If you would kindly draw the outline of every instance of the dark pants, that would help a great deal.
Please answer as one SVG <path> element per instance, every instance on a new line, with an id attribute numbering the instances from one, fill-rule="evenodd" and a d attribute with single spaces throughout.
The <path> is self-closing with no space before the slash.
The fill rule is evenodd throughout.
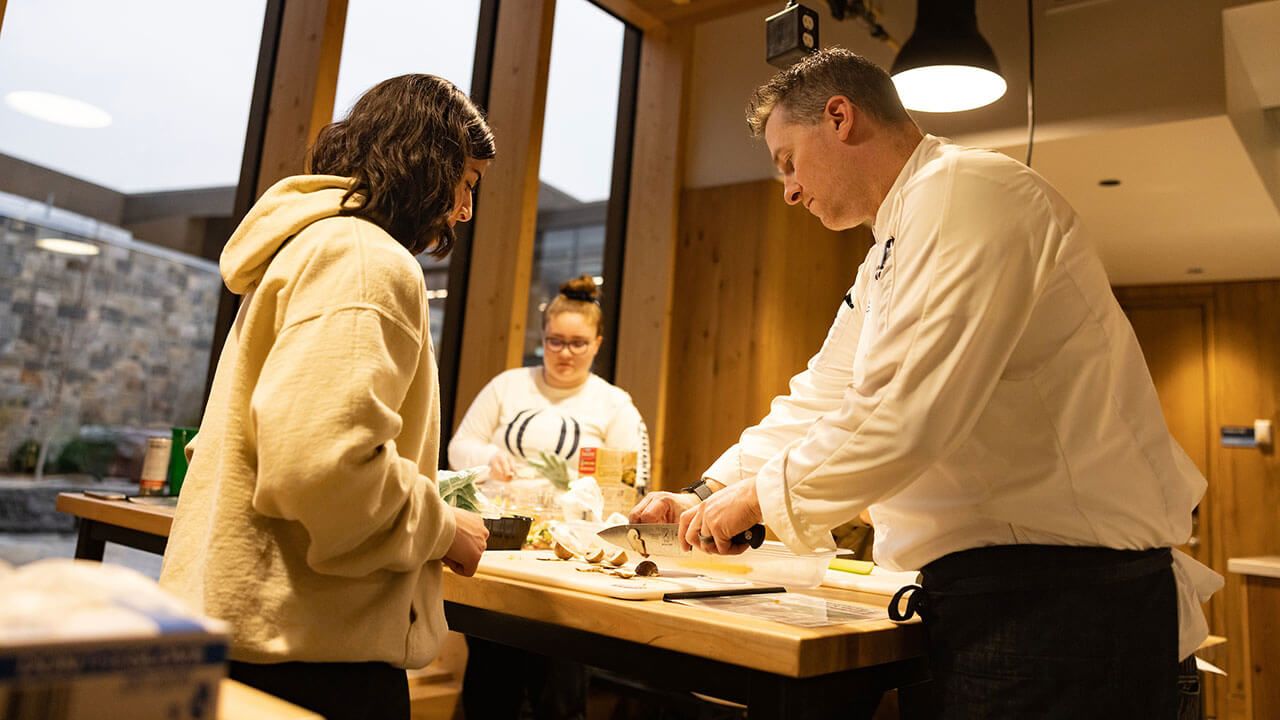
<path id="1" fill-rule="evenodd" d="M 531 717 L 537 720 L 578 720 L 585 717 L 588 672 L 586 666 L 579 663 L 549 657 L 473 637 L 468 637 L 468 658 L 464 678 L 462 700 L 466 717 L 470 720 L 512 720 L 523 717 Z"/>
<path id="2" fill-rule="evenodd" d="M 230 665 L 230 678 L 251 686 L 322 715 L 328 720 L 409 720 L 410 707 L 406 672 L 385 663 L 314 663 L 292 662 L 276 664 L 257 664 L 232 661 Z"/>
<path id="3" fill-rule="evenodd" d="M 922 591 L 912 600 L 923 619 L 928 640 L 933 682 L 902 693 L 904 715 L 947 719 L 1080 718 L 1178 718 L 1180 710 L 1180 673 L 1176 593 L 1169 549 L 1132 551 L 1054 546 L 1003 546 L 968 550 L 944 556 L 922 568 Z"/>

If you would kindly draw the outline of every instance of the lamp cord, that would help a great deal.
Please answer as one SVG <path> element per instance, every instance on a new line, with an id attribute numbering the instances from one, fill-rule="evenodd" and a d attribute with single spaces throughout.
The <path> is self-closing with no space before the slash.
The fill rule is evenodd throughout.
<path id="1" fill-rule="evenodd" d="M 1028 136 L 1027 142 L 1026 165 L 1031 166 L 1035 122 L 1034 105 L 1034 83 L 1035 69 L 1034 58 L 1035 52 L 1033 10 L 1033 0 L 1027 0 L 1028 54 L 1027 108 Z"/>

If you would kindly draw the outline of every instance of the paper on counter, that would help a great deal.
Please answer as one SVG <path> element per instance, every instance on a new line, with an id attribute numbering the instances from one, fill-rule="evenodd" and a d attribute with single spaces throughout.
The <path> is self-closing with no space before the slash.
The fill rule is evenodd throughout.
<path id="1" fill-rule="evenodd" d="M 897 572 L 888 571 L 876 566 L 869 575 L 863 575 L 828 569 L 825 573 L 822 585 L 882 595 L 891 596 L 904 586 L 918 583 L 920 575 L 917 571 Z"/>

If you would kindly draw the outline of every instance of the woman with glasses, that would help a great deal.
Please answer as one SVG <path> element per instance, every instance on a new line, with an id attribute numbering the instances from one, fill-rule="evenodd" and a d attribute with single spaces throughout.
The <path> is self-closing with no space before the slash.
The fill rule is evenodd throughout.
<path id="1" fill-rule="evenodd" d="M 492 477 L 507 481 L 514 477 L 518 463 L 528 459 L 541 460 L 540 452 L 554 453 L 575 468 L 579 448 L 595 446 L 637 451 L 641 459 L 640 478 L 646 477 L 643 423 L 629 395 L 591 372 L 591 366 L 604 338 L 598 288 L 591 277 L 585 275 L 564 282 L 543 315 L 543 364 L 504 371 L 489 383 L 473 402 L 449 446 L 449 461 L 454 469 L 488 465 Z M 533 718 L 584 718 L 588 674 L 584 666 L 469 637 L 469 654 L 463 688 L 463 703 L 467 718 L 518 718 L 527 697 Z"/>
<path id="2" fill-rule="evenodd" d="M 598 302 L 599 290 L 591 277 L 584 275 L 564 282 L 543 314 L 543 365 L 507 370 L 496 377 L 475 397 L 449 447 L 450 465 L 457 469 L 488 465 L 491 478 L 508 481 L 516 474 L 517 464 L 530 459 L 540 462 L 543 451 L 563 458 L 572 467 L 576 467 L 578 450 L 583 447 L 602 447 L 643 452 L 641 418 L 628 393 L 593 374 L 590 369 L 603 340 L 602 313 Z"/>

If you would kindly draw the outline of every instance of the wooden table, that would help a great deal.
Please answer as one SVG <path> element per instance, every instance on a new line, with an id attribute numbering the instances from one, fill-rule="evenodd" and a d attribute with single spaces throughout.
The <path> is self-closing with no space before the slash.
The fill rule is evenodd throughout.
<path id="1" fill-rule="evenodd" d="M 919 623 L 897 624 L 885 619 L 815 628 L 798 627 L 750 617 L 665 602 L 622 600 L 479 573 L 471 579 L 446 571 L 443 590 L 449 627 L 459 632 L 550 656 L 570 659 L 671 690 L 698 692 L 745 704 L 750 718 L 869 717 L 884 690 L 920 681 L 926 676 L 923 633 Z M 79 494 L 61 494 L 57 509 L 79 516 L 83 523 L 76 557 L 101 557 L 104 540 L 162 553 L 173 509 L 86 498 Z M 837 600 L 884 606 L 884 598 L 837 589 L 819 588 L 805 593 Z"/>
<path id="2" fill-rule="evenodd" d="M 75 554 L 76 558 L 102 561 L 106 542 L 112 542 L 163 555 L 174 513 L 174 508 L 139 504 L 121 500 L 105 500 L 89 497 L 81 493 L 59 493 L 56 502 L 56 510 L 80 517 L 80 527 Z"/>

